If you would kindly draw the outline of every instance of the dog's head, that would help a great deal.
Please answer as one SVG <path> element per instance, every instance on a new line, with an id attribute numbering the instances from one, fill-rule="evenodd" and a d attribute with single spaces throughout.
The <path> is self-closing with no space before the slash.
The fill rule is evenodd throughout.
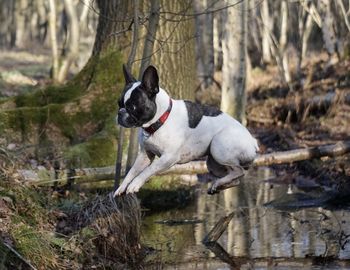
<path id="1" fill-rule="evenodd" d="M 155 103 L 156 96 L 159 91 L 159 79 L 156 68 L 149 65 L 143 74 L 141 82 L 136 80 L 128 70 L 124 64 L 123 66 L 123 70 L 125 81 L 125 86 L 118 102 L 119 106 L 118 115 L 118 124 L 126 128 L 139 127 L 148 122 L 153 118 L 157 110 L 156 101 Z"/>

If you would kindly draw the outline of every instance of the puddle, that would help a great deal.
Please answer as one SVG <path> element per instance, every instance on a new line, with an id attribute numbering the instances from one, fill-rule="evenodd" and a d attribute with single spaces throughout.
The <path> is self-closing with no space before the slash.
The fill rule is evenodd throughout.
<path id="1" fill-rule="evenodd" d="M 299 269 L 350 269 L 350 209 L 334 210 L 328 210 L 320 207 L 306 208 L 292 211 L 288 210 L 280 210 L 270 207 L 265 207 L 264 204 L 287 194 L 288 186 L 268 183 L 262 181 L 271 177 L 270 171 L 261 169 L 252 173 L 238 186 L 212 196 L 205 193 L 208 186 L 204 185 L 196 191 L 196 197 L 193 203 L 184 208 L 154 213 L 145 217 L 142 231 L 145 245 L 155 250 L 148 256 L 148 267 L 158 269 L 190 269 Z M 220 252 L 216 255 L 201 243 L 203 239 L 220 218 L 233 212 L 233 217 L 224 233 L 218 240 Z"/>

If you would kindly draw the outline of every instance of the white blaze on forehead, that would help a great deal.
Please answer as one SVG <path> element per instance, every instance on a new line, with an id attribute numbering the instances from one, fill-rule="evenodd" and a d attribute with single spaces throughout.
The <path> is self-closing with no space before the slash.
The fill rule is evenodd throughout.
<path id="1" fill-rule="evenodd" d="M 138 87 L 141 83 L 142 82 L 135 82 L 129 90 L 125 93 L 124 98 L 124 105 L 130 97 L 132 92 L 133 92 L 134 89 Z"/>

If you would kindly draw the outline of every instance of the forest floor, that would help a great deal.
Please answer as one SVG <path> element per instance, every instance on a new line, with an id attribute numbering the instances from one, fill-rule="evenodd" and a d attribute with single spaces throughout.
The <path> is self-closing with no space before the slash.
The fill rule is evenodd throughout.
<path id="1" fill-rule="evenodd" d="M 302 69 L 298 81 L 293 83 L 293 90 L 289 89 L 284 83 L 280 81 L 276 67 L 269 67 L 265 72 L 257 71 L 262 75 L 257 77 L 253 70 L 252 78 L 254 79 L 249 87 L 248 96 L 248 126 L 255 131 L 264 152 L 280 151 L 328 144 L 334 144 L 340 141 L 350 139 L 350 59 L 332 65 L 328 64 L 326 55 L 317 55 L 307 60 Z M 350 156 L 349 154 L 334 158 L 323 158 L 319 160 L 310 160 L 288 165 L 279 165 L 273 166 L 281 181 L 285 181 L 296 184 L 300 188 L 319 185 L 326 190 L 334 190 L 337 194 L 341 191 L 342 195 L 347 196 L 350 190 Z"/>
<path id="2" fill-rule="evenodd" d="M 247 90 L 247 126 L 258 139 L 262 153 L 266 153 L 329 144 L 334 144 L 341 141 L 350 139 L 350 59 L 333 64 L 328 64 L 328 56 L 324 54 L 314 54 L 307 58 L 301 69 L 298 78 L 294 72 L 291 90 L 281 77 L 277 66 L 266 66 L 265 69 L 259 68 L 254 68 L 249 75 Z M 350 154 L 334 158 L 325 157 L 320 160 L 311 160 L 285 165 L 276 165 L 272 166 L 278 177 L 272 181 L 297 184 L 299 188 L 320 185 L 325 189 L 336 190 L 336 195 L 340 190 L 346 197 L 350 190 Z M 196 94 L 198 99 L 217 106 L 220 104 L 220 91 L 218 86 L 213 89 L 200 91 Z M 215 77 L 219 86 L 221 76 L 219 72 Z M 295 70 L 292 60 L 291 70 Z"/>
<path id="3" fill-rule="evenodd" d="M 272 152 L 326 144 L 331 144 L 344 140 L 349 140 L 350 128 L 350 59 L 329 66 L 325 55 L 311 57 L 303 66 L 300 77 L 293 85 L 293 90 L 289 89 L 280 78 L 277 67 L 269 66 L 264 69 L 257 68 L 252 70 L 250 83 L 248 85 L 247 117 L 248 127 L 259 140 L 262 152 Z M 9 188 L 9 183 L 0 186 L 0 238 L 8 245 L 13 246 L 13 236 L 22 236 L 21 250 L 24 255 L 38 254 L 43 250 L 47 251 L 37 259 L 45 262 L 34 261 L 37 265 L 44 264 L 54 268 L 59 264 L 63 264 L 67 267 L 75 268 L 74 261 L 68 258 L 64 260 L 58 259 L 60 255 L 52 251 L 51 246 L 55 246 L 72 256 L 91 256 L 91 253 L 85 254 L 83 248 L 88 248 L 93 244 L 89 241 L 85 243 L 81 240 L 91 238 L 90 231 L 82 231 L 79 239 L 73 236 L 63 245 L 61 238 L 53 237 L 45 232 L 54 231 L 57 226 L 64 226 L 65 216 L 64 209 L 83 203 L 87 199 L 83 192 L 70 197 L 66 194 L 68 199 L 60 203 L 58 211 L 56 198 L 61 195 L 49 189 L 44 188 L 28 194 L 22 194 L 18 188 Z M 325 158 L 284 165 L 278 165 L 272 166 L 277 176 L 272 182 L 294 183 L 298 188 L 307 190 L 311 187 L 321 188 L 321 191 L 331 190 L 342 197 L 350 195 L 350 155 L 345 155 L 334 158 Z M 49 84 L 50 64 L 50 58 L 48 50 L 37 53 L 18 51 L 1 51 L 0 56 L 0 98 L 17 95 Z M 214 104 L 219 102 L 220 93 L 215 89 L 204 100 Z M 8 158 L 6 151 L 11 149 L 12 145 L 1 145 L 0 137 L 0 158 Z M 12 174 L 12 181 L 18 183 L 12 169 L 8 169 L 6 177 Z M 37 225 L 33 226 L 28 219 L 28 212 L 33 219 Z M 16 215 L 22 217 L 16 219 L 16 225 L 12 223 Z M 19 260 L 19 264 L 26 265 L 23 261 Z M 53 207 L 47 211 L 46 205 Z M 0 172 L 4 165 L 0 163 Z M 0 255 L 3 248 L 0 243 Z M 35 241 L 33 246 L 33 236 Z"/>

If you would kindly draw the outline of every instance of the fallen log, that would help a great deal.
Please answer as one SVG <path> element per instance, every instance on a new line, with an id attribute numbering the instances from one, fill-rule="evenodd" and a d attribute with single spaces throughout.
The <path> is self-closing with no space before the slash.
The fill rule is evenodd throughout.
<path id="1" fill-rule="evenodd" d="M 337 143 L 330 145 L 324 145 L 299 149 L 277 152 L 275 152 L 258 156 L 254 161 L 253 164 L 257 166 L 264 166 L 276 164 L 290 163 L 298 161 L 319 158 L 327 156 L 332 157 L 343 155 L 350 152 L 350 141 L 341 141 Z"/>
<path id="2" fill-rule="evenodd" d="M 113 165 L 108 167 L 75 169 L 67 170 L 48 170 L 41 166 L 38 170 L 18 170 L 19 174 L 26 183 L 38 185 L 52 184 L 57 181 L 60 184 L 66 184 L 68 180 L 74 180 L 75 183 L 81 183 L 111 180 L 114 178 L 115 168 Z M 312 147 L 270 153 L 257 156 L 253 163 L 254 166 L 265 166 L 277 164 L 290 163 L 305 160 L 319 158 L 327 156 L 332 157 L 343 155 L 350 152 L 350 141 L 342 141 L 331 145 L 323 145 Z M 167 170 L 158 175 L 186 175 L 206 173 L 207 170 L 205 161 L 194 161 L 186 164 L 178 164 Z"/>
<path id="3" fill-rule="evenodd" d="M 203 240 L 202 242 L 207 245 L 207 244 L 212 243 L 217 241 L 226 229 L 229 223 L 233 217 L 234 216 L 234 212 L 233 212 L 228 215 L 221 218 L 220 219 L 206 236 Z"/>

